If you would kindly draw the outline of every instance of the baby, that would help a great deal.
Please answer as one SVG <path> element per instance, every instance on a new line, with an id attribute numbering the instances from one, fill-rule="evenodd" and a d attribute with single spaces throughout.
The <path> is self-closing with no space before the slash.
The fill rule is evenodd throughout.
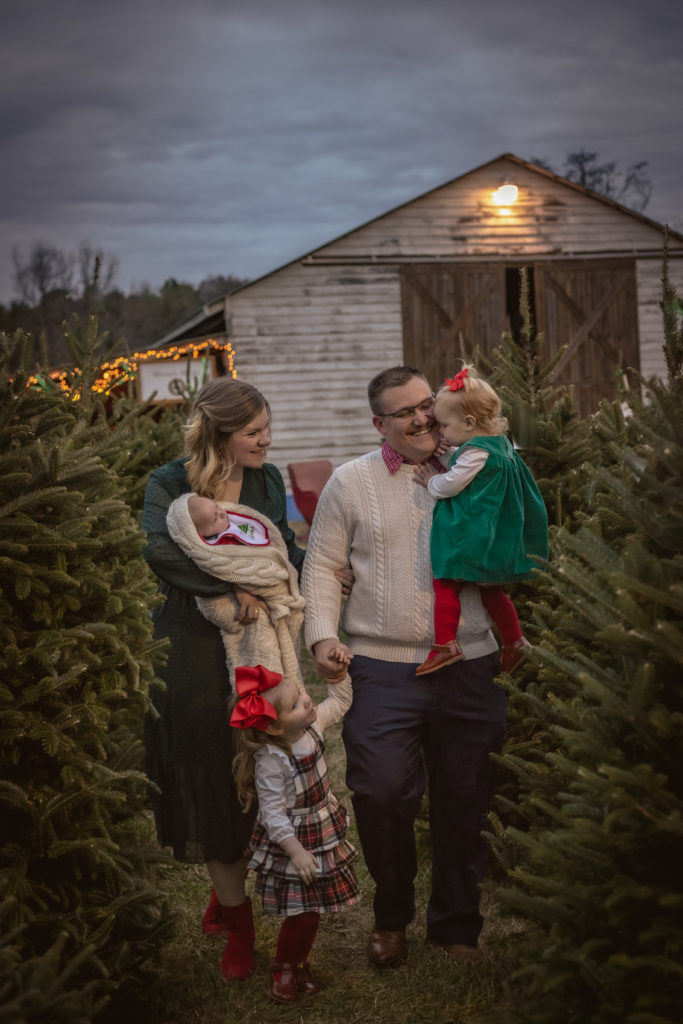
<path id="1" fill-rule="evenodd" d="M 208 544 L 245 544 L 257 546 L 265 546 L 270 544 L 267 527 L 257 519 L 246 515 L 232 512 L 230 514 L 218 504 L 209 498 L 193 495 L 188 498 L 188 510 L 193 523 L 200 537 Z"/>
<path id="2" fill-rule="evenodd" d="M 262 547 L 270 544 L 268 529 L 261 521 L 241 513 L 228 512 L 212 499 L 194 494 L 187 499 L 187 506 L 190 517 L 201 539 L 210 545 L 243 544 Z M 346 645 L 340 642 L 331 652 L 329 656 L 341 666 L 348 666 L 353 656 Z"/>

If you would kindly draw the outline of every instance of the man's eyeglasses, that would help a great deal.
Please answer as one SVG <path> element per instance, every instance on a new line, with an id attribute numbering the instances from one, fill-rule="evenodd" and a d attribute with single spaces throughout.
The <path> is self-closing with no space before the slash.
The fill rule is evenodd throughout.
<path id="1" fill-rule="evenodd" d="M 392 418 L 406 421 L 413 418 L 416 411 L 426 413 L 430 412 L 434 403 L 435 395 L 433 392 L 430 397 L 415 405 L 410 407 L 406 407 L 394 412 L 380 414 L 382 418 Z"/>

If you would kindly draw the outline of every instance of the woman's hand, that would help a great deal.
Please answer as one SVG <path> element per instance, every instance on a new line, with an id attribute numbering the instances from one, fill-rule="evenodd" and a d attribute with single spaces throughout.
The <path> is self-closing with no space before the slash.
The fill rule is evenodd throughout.
<path id="1" fill-rule="evenodd" d="M 260 609 L 268 615 L 268 609 L 266 603 L 260 598 L 246 591 L 236 588 L 234 592 L 239 606 L 235 613 L 234 619 L 242 625 L 247 625 L 257 621 Z"/>
<path id="2" fill-rule="evenodd" d="M 342 593 L 346 596 L 350 595 L 355 579 L 355 575 L 349 565 L 342 568 L 337 570 L 336 570 L 334 575 L 341 585 Z"/>

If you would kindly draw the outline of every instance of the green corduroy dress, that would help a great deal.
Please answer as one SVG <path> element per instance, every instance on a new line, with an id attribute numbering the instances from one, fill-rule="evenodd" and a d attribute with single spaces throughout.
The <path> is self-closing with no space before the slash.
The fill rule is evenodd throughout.
<path id="1" fill-rule="evenodd" d="M 529 579 L 534 565 L 529 556 L 548 557 L 548 521 L 545 506 L 539 490 L 529 470 L 508 439 L 503 436 L 480 436 L 466 442 L 457 449 L 450 461 L 451 467 L 467 447 L 482 448 L 488 452 L 486 463 L 470 484 L 454 497 L 438 500 L 435 507 L 431 535 L 431 556 L 434 578 L 469 581 L 484 584 L 503 584 Z"/>

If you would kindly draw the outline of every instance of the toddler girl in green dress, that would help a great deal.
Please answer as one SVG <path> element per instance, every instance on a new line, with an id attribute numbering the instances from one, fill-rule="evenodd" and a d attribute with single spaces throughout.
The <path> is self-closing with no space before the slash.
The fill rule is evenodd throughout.
<path id="1" fill-rule="evenodd" d="M 548 519 L 542 497 L 527 467 L 505 435 L 508 421 L 501 415 L 501 400 L 490 386 L 466 366 L 437 393 L 433 412 L 445 439 L 456 448 L 448 471 L 440 475 L 428 462 L 415 467 L 415 477 L 436 499 L 431 535 L 431 552 L 435 598 L 434 614 L 435 642 L 427 659 L 416 670 L 417 677 L 428 674 L 465 657 L 456 639 L 461 610 L 459 595 L 460 584 L 467 581 L 480 584 L 482 601 L 499 630 L 503 646 L 501 670 L 509 673 L 518 665 L 530 643 L 523 637 L 517 613 L 501 585 L 531 578 L 533 565 L 529 556 L 548 557 Z"/>

